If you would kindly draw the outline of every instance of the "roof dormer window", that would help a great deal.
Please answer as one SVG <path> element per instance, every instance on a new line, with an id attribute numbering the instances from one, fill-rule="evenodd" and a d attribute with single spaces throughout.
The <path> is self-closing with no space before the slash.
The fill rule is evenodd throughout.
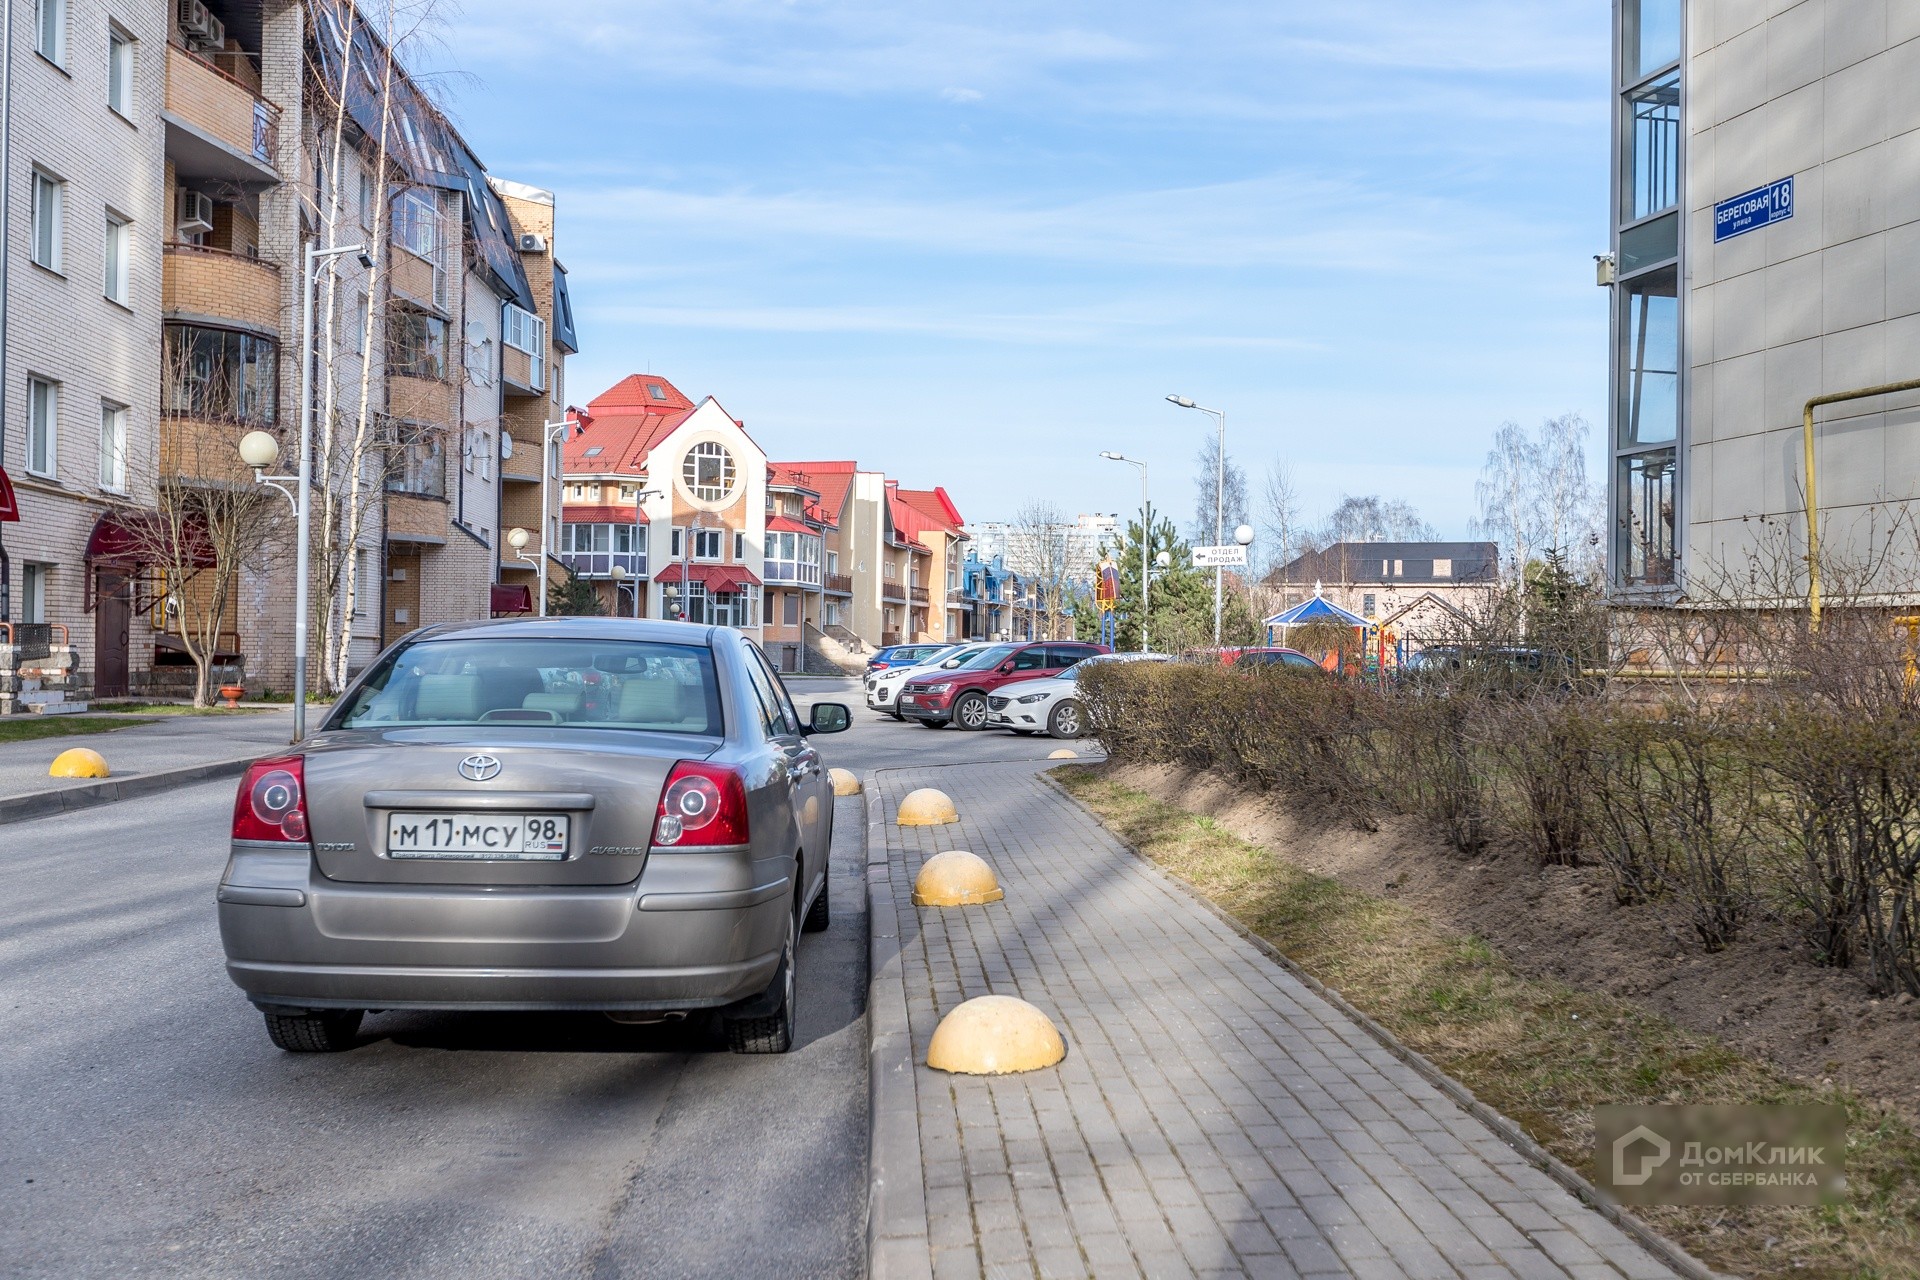
<path id="1" fill-rule="evenodd" d="M 659 384 L 647 384 L 647 389 L 653 400 L 665 402 L 668 398 L 663 385 Z"/>

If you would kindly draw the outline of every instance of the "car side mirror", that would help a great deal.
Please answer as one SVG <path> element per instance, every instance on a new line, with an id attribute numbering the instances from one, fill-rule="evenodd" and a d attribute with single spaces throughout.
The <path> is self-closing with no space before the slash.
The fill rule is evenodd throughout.
<path id="1" fill-rule="evenodd" d="M 807 734 L 835 733 L 847 730 L 851 722 L 851 710 L 844 704 L 828 702 L 814 703 L 810 710 L 810 720 L 803 732 Z"/>
<path id="2" fill-rule="evenodd" d="M 1001 664 L 997 669 L 998 673 L 1003 674 L 1010 674 L 1014 671 L 1015 667 L 1014 661 L 1010 659 Z"/>

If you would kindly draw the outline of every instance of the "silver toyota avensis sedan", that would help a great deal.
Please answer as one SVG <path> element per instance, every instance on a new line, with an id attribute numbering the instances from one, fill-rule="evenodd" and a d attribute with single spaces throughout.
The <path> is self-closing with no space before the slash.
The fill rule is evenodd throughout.
<path id="1" fill-rule="evenodd" d="M 367 1009 L 600 1010 L 629 1021 L 714 1009 L 738 1052 L 784 1053 L 794 1041 L 796 934 L 826 928 L 834 796 L 810 735 L 848 727 L 845 705 L 816 703 L 805 723 L 760 650 L 736 631 L 688 624 L 567 618 L 452 624 L 410 634 L 369 666 L 316 732 L 286 756 L 254 762 L 237 790 L 230 858 L 216 896 L 229 975 L 262 1011 L 273 1043 L 289 1051 L 331 1051 L 351 1046 Z"/>

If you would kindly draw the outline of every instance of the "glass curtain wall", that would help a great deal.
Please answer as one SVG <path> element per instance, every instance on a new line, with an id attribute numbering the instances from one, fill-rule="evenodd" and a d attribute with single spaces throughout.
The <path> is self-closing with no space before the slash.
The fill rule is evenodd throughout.
<path id="1" fill-rule="evenodd" d="M 1682 111 L 1681 82 L 1683 0 L 1616 0 L 1618 31 L 1614 234 L 1612 454 L 1610 496 L 1614 585 L 1626 588 L 1661 588 L 1676 582 L 1678 469 L 1682 419 L 1682 354 L 1679 288 Z"/>

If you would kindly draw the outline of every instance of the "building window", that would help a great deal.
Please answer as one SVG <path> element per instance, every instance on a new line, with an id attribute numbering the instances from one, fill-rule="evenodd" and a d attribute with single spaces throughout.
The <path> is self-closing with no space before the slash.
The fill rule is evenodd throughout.
<path id="1" fill-rule="evenodd" d="M 783 623 L 788 626 L 797 626 L 800 622 L 800 595 L 796 592 L 788 592 L 783 595 Z"/>
<path id="2" fill-rule="evenodd" d="M 358 199 L 359 219 L 362 226 L 369 228 L 373 225 L 376 200 L 376 186 L 370 173 L 356 166 L 358 182 Z"/>
<path id="3" fill-rule="evenodd" d="M 410 188 L 400 192 L 392 201 L 391 210 L 394 243 L 419 257 L 430 261 L 434 259 L 438 243 L 438 211 L 432 194 Z"/>
<path id="4" fill-rule="evenodd" d="M 1681 52 L 1681 17 L 1683 0 L 1625 0 L 1622 6 L 1624 29 L 1622 33 L 1623 63 L 1629 80 L 1639 80 L 1678 60 Z"/>
<path id="5" fill-rule="evenodd" d="M 56 273 L 62 269 L 63 246 L 64 182 L 36 168 L 32 175 L 31 243 L 33 262 Z"/>
<path id="6" fill-rule="evenodd" d="M 446 468 L 441 430 L 431 426 L 403 423 L 398 426 L 397 444 L 390 454 L 390 473 L 385 486 L 389 492 L 440 498 L 446 497 Z"/>
<path id="7" fill-rule="evenodd" d="M 1630 446 L 1669 442 L 1676 438 L 1679 410 L 1679 331 L 1676 269 L 1670 267 L 1635 279 L 1620 288 L 1623 310 L 1620 328 L 1623 338 L 1619 414 L 1622 446 Z"/>
<path id="8" fill-rule="evenodd" d="M 58 388 L 54 382 L 31 377 L 28 381 L 28 412 L 25 451 L 26 468 L 31 473 L 50 478 L 54 476 L 57 460 Z"/>
<path id="9" fill-rule="evenodd" d="M 1678 201 L 1680 132 L 1680 85 L 1678 72 L 1629 91 L 1625 96 L 1626 120 L 1622 219 L 1630 223 L 1675 207 Z"/>
<path id="10" fill-rule="evenodd" d="M 1376 596 L 1372 594 L 1364 594 L 1362 598 L 1362 616 L 1369 618 L 1375 617 L 1376 609 Z"/>
<path id="11" fill-rule="evenodd" d="M 1668 448 L 1623 459 L 1619 477 L 1623 509 L 1619 522 L 1616 552 L 1623 586 L 1663 586 L 1673 584 L 1675 552 L 1675 450 Z"/>
<path id="12" fill-rule="evenodd" d="M 448 326 L 445 320 L 425 312 L 405 307 L 395 307 L 389 316 L 387 364 L 388 373 L 435 380 L 446 380 L 448 367 Z"/>
<path id="13" fill-rule="evenodd" d="M 277 345 L 273 340 L 250 333 L 170 323 L 165 328 L 166 392 L 164 411 L 172 416 L 270 426 L 275 421 L 277 409 Z"/>
<path id="14" fill-rule="evenodd" d="M 37 53 L 57 65 L 64 66 L 67 13 L 66 0 L 37 0 L 35 33 Z"/>
<path id="15" fill-rule="evenodd" d="M 766 592 L 763 597 L 763 624 L 770 626 L 775 623 L 775 605 L 777 592 Z"/>
<path id="16" fill-rule="evenodd" d="M 529 385 L 535 390 L 543 389 L 545 382 L 545 323 L 540 317 L 511 303 L 503 305 L 502 324 L 502 339 L 504 344 L 528 355 L 530 368 Z"/>
<path id="17" fill-rule="evenodd" d="M 1453 569 L 1452 560 L 1445 558 L 1436 558 L 1433 562 L 1432 576 L 1436 579 L 1448 579 L 1452 577 Z"/>
<path id="18" fill-rule="evenodd" d="M 733 542 L 733 558 L 736 563 L 744 562 L 746 555 L 746 545 L 744 532 L 735 532 Z"/>
<path id="19" fill-rule="evenodd" d="M 22 595 L 18 607 L 18 620 L 28 624 L 48 621 L 48 586 L 50 575 L 50 565 L 27 563 L 22 566 Z"/>
<path id="20" fill-rule="evenodd" d="M 670 539 L 670 558 L 678 560 L 682 556 L 683 538 L 683 531 L 680 527 L 671 528 Z"/>
<path id="21" fill-rule="evenodd" d="M 101 412 L 99 482 L 102 489 L 117 493 L 124 492 L 126 486 L 128 435 L 128 407 L 103 401 Z"/>
<path id="22" fill-rule="evenodd" d="M 662 384 L 648 384 L 647 388 L 652 400 L 664 402 L 668 398 Z"/>
<path id="23" fill-rule="evenodd" d="M 133 112 L 134 41 L 132 37 L 117 28 L 110 27 L 108 45 L 107 102 L 111 110 L 125 118 L 132 118 Z"/>
<path id="24" fill-rule="evenodd" d="M 130 306 L 130 291 L 129 278 L 131 243 L 131 227 L 126 220 L 108 211 L 105 218 L 104 245 L 103 297 L 122 306 Z"/>
<path id="25" fill-rule="evenodd" d="M 723 531 L 718 529 L 696 528 L 693 532 L 693 558 L 700 560 L 721 560 L 723 552 Z"/>
<path id="26" fill-rule="evenodd" d="M 734 461 L 726 448 L 716 441 L 704 441 L 694 445 L 683 461 L 683 483 L 695 499 L 703 501 L 719 501 L 727 497 L 734 487 L 736 474 Z"/>

